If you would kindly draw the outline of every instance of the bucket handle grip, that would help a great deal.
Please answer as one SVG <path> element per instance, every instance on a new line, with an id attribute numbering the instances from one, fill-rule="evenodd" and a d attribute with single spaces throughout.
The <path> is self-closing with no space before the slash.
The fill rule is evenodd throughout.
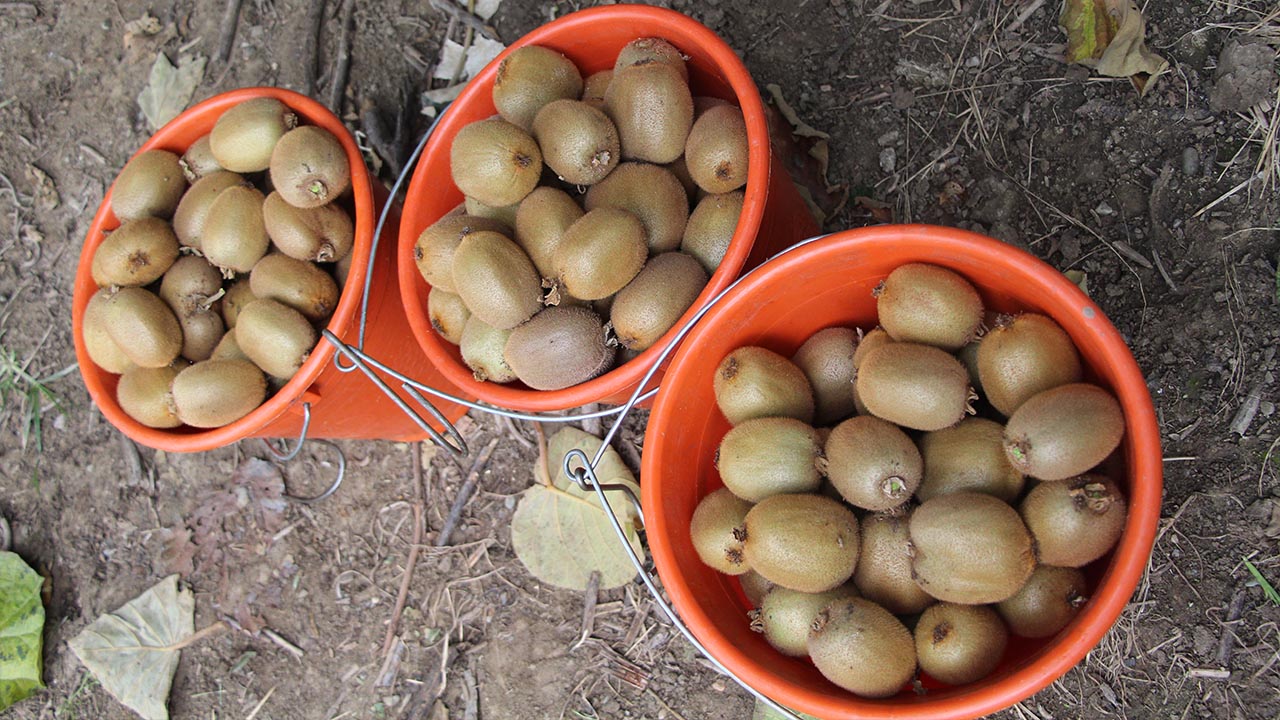
<path id="1" fill-rule="evenodd" d="M 298 437 L 292 450 L 288 449 L 287 440 L 281 439 L 283 449 L 278 449 L 272 439 L 263 438 L 263 443 L 269 452 L 277 462 L 286 463 L 294 459 L 299 453 L 307 440 L 311 417 L 311 402 L 304 402 L 302 411 L 303 415 L 302 425 Z"/>
<path id="2" fill-rule="evenodd" d="M 337 456 L 337 472 L 334 480 L 327 489 L 317 495 L 311 496 L 297 496 L 287 492 L 283 495 L 288 501 L 306 505 L 317 503 L 331 496 L 339 489 L 345 477 L 346 467 L 346 456 L 340 447 L 334 443 L 326 440 L 311 440 L 313 444 L 325 445 L 331 448 Z M 264 438 L 264 444 L 266 444 L 273 454 L 276 452 L 269 441 Z M 301 448 L 301 442 L 292 453 L 294 457 Z"/>

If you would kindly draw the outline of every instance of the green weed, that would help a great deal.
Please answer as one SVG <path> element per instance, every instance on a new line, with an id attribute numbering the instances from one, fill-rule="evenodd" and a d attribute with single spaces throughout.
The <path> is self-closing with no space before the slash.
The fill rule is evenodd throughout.
<path id="1" fill-rule="evenodd" d="M 1280 594 L 1262 574 L 1260 570 L 1247 558 L 1243 558 L 1243 562 L 1245 566 L 1263 590 L 1265 596 L 1275 604 L 1280 606 Z"/>
<path id="2" fill-rule="evenodd" d="M 24 451 L 33 440 L 38 453 L 43 451 L 43 421 L 45 413 L 51 409 L 62 410 L 61 399 L 50 387 L 52 383 L 76 371 L 78 365 L 72 364 L 54 373 L 39 378 L 28 372 L 35 355 L 22 361 L 13 349 L 0 347 L 0 403 L 9 408 L 11 400 L 16 402 L 20 428 L 21 446 Z"/>

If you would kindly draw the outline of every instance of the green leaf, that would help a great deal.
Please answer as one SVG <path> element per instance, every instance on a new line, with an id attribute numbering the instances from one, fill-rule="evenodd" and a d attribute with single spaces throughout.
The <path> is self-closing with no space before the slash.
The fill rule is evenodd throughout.
<path id="1" fill-rule="evenodd" d="M 593 459 L 603 444 L 600 439 L 577 428 L 567 426 L 558 431 L 548 439 L 548 461 L 551 474 L 550 483 L 561 489 L 566 489 L 575 485 L 562 471 L 564 457 L 573 449 L 582 449 L 589 459 Z M 596 472 L 597 478 L 621 478 L 635 484 L 635 476 L 622 460 L 615 450 L 609 448 L 605 453 Z M 546 484 L 546 478 L 539 478 Z"/>
<path id="2" fill-rule="evenodd" d="M 173 574 L 114 612 L 102 615 L 68 642 L 74 653 L 112 696 L 146 720 L 165 720 L 169 717 L 166 704 L 181 648 L 194 632 L 194 597 L 190 590 L 178 588 L 178 575 Z"/>
<path id="3" fill-rule="evenodd" d="M 1082 63 L 1100 58 L 1117 31 L 1114 21 L 1108 12 L 1105 0 L 1065 0 L 1060 20 L 1060 24 L 1066 32 L 1068 38 L 1066 60 L 1070 63 Z"/>
<path id="4" fill-rule="evenodd" d="M 1274 604 L 1280 605 L 1280 594 L 1262 574 L 1260 570 L 1247 558 L 1243 558 L 1243 562 L 1245 566 L 1254 578 L 1262 588 L 1265 596 Z"/>
<path id="5" fill-rule="evenodd" d="M 1095 68 L 1099 74 L 1112 77 L 1128 77 L 1141 94 L 1145 95 L 1154 82 L 1168 67 L 1167 61 L 1149 50 L 1145 43 L 1145 20 L 1140 9 L 1133 0 L 1065 0 L 1059 22 L 1068 37 L 1066 61 Z"/>
<path id="6" fill-rule="evenodd" d="M 0 712 L 44 687 L 41 679 L 43 630 L 45 615 L 40 593 L 44 579 L 26 564 L 16 553 L 0 551 Z"/>
<path id="7" fill-rule="evenodd" d="M 784 720 L 784 716 L 760 700 L 757 699 L 751 720 Z M 806 714 L 793 711 L 798 716 L 806 720 L 819 720 L 816 717 Z"/>
<path id="8" fill-rule="evenodd" d="M 194 57 L 181 55 L 176 68 L 163 53 L 158 53 L 151 69 L 148 85 L 140 92 L 137 101 L 152 130 L 157 130 L 179 115 L 186 107 L 203 78 L 207 58 L 199 55 Z"/>

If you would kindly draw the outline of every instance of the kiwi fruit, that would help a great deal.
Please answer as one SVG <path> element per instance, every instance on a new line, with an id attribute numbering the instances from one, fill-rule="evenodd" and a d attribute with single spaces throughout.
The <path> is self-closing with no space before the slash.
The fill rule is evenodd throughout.
<path id="1" fill-rule="evenodd" d="M 914 633 L 916 653 L 921 670 L 937 680 L 952 685 L 963 685 L 977 681 L 990 674 L 1001 661 L 1008 643 L 1008 630 L 998 614 L 990 607 L 965 605 L 943 602 L 931 606 L 925 610 L 916 624 Z"/>
<path id="2" fill-rule="evenodd" d="M 870 600 L 859 598 L 843 598 L 832 603 L 819 613 L 812 626 L 807 643 L 808 654 L 823 676 L 840 687 L 860 696 L 871 698 L 891 697 L 904 688 L 916 672 L 917 660 L 911 632 L 887 610 Z"/>
<path id="3" fill-rule="evenodd" d="M 513 50 L 500 62 L 495 76 L 492 95 L 495 108 L 504 120 L 526 131 L 531 129 L 538 113 L 544 106 L 558 99 L 577 99 L 583 93 L 583 78 L 573 62 L 558 52 L 541 46 L 527 45 Z"/>
<path id="4" fill-rule="evenodd" d="M 240 311 L 235 328 L 237 345 L 261 369 L 272 376 L 286 380 L 292 377 L 308 358 L 316 343 L 317 335 L 311 324 L 300 312 L 276 300 L 261 298 L 248 304 Z"/>
<path id="5" fill-rule="evenodd" d="M 749 570 L 736 577 L 744 594 L 753 607 L 759 607 L 768 591 L 776 586 L 753 570 Z"/>
<path id="6" fill-rule="evenodd" d="M 266 197 L 263 206 L 263 219 L 267 233 L 275 247 L 285 255 L 298 260 L 316 262 L 336 262 L 346 257 L 352 250 L 354 243 L 354 228 L 350 215 L 336 203 L 312 208 L 299 208 L 289 203 L 277 192 L 273 192 Z"/>
<path id="7" fill-rule="evenodd" d="M 210 138 L 208 134 L 197 139 L 186 151 L 179 160 L 179 164 L 188 182 L 193 185 L 202 178 L 224 169 L 217 161 L 212 152 Z"/>
<path id="8" fill-rule="evenodd" d="M 892 342 L 871 350 L 858 364 L 855 384 L 857 396 L 872 415 L 914 430 L 933 431 L 954 425 L 973 409 L 968 405 L 973 396 L 965 369 L 955 357 L 933 346 L 904 342 Z"/>
<path id="9" fill-rule="evenodd" d="M 969 376 L 970 384 L 979 395 L 985 395 L 978 367 L 978 354 L 981 343 L 980 339 L 969 342 L 955 353 L 957 358 L 965 368 Z"/>
<path id="10" fill-rule="evenodd" d="M 1017 511 L 1001 500 L 982 493 L 960 492 L 935 497 L 920 505 L 910 517 L 909 530 L 913 549 L 913 575 L 922 589 L 939 600 L 963 604 L 984 604 L 1000 602 L 1016 593 L 1034 570 L 1036 559 L 1032 536 Z"/>
<path id="11" fill-rule="evenodd" d="M 122 374 L 116 389 L 117 401 L 124 412 L 138 422 L 148 427 L 164 429 L 178 427 L 183 423 L 177 416 L 170 389 L 179 370 L 171 365 L 158 368 L 131 368 Z"/>
<path id="12" fill-rule="evenodd" d="M 173 216 L 172 228 L 181 245 L 201 250 L 201 237 L 213 202 L 222 191 L 233 186 L 249 186 L 248 182 L 238 174 L 227 171 L 217 170 L 198 179 L 183 196 Z"/>
<path id="13" fill-rule="evenodd" d="M 701 189 L 712 194 L 728 193 L 744 186 L 747 180 L 748 162 L 748 144 L 746 127 L 742 111 L 734 106 L 726 104 L 708 108 L 693 124 L 687 138 L 684 152 L 685 162 L 692 178 Z"/>
<path id="14" fill-rule="evenodd" d="M 160 296 L 179 317 L 214 308 L 222 293 L 222 278 L 218 270 L 201 257 L 193 255 L 179 257 L 163 276 L 159 291 Z"/>
<path id="15" fill-rule="evenodd" d="M 977 367 L 986 398 L 996 410 L 1008 416 L 1032 396 L 1055 387 L 1080 381 L 1082 375 L 1079 356 L 1069 336 L 1051 318 L 1035 313 L 1024 313 L 1011 318 L 1006 316 L 984 335 L 978 349 Z"/>
<path id="16" fill-rule="evenodd" d="M 875 291 L 877 299 L 876 306 L 880 324 L 896 341 L 927 344 L 950 351 L 957 350 L 974 339 L 983 319 L 983 303 L 975 288 L 963 277 L 948 269 L 924 263 L 907 263 L 893 270 Z"/>
<path id="17" fill-rule="evenodd" d="M 1038 566 L 1021 590 L 1013 596 L 999 603 L 996 608 L 1000 615 L 1014 635 L 1029 638 L 1045 638 L 1055 635 L 1073 619 L 1087 602 L 1087 586 L 1085 576 L 1079 569 L 1058 567 L 1043 564 Z"/>
<path id="18" fill-rule="evenodd" d="M 107 305 L 113 291 L 109 288 L 102 288 L 95 292 L 86 304 L 82 321 L 82 336 L 86 352 L 94 363 L 107 372 L 120 374 L 135 366 L 110 335 L 107 309 Z"/>
<path id="19" fill-rule="evenodd" d="M 493 328 L 474 315 L 470 315 L 464 325 L 459 344 L 461 357 L 477 381 L 484 382 L 507 383 L 517 379 L 516 374 L 507 363 L 504 356 L 505 347 L 512 331 Z"/>
<path id="20" fill-rule="evenodd" d="M 148 217 L 168 218 L 173 215 L 187 187 L 187 181 L 180 165 L 180 159 L 176 154 L 163 150 L 148 150 L 136 154 L 122 169 L 112 186 L 110 203 L 112 211 L 121 222 Z"/>
<path id="21" fill-rule="evenodd" d="M 458 295 L 444 291 L 438 288 L 432 288 L 428 296 L 428 315 L 433 329 L 449 342 L 456 345 L 460 344 L 464 328 L 470 317 L 471 313 Z"/>
<path id="22" fill-rule="evenodd" d="M 210 205 L 201 238 L 201 251 L 209 262 L 223 271 L 224 275 L 231 273 L 248 273 L 266 253 L 270 243 L 263 218 L 264 195 L 254 187 L 232 186 L 222 191 Z"/>
<path id="23" fill-rule="evenodd" d="M 753 506 L 746 516 L 741 530 L 744 553 L 748 566 L 775 584 L 803 592 L 824 592 L 845 583 L 853 574 L 858 560 L 860 538 L 857 518 L 847 507 L 829 498 L 814 494 L 780 494 L 768 497 Z"/>
<path id="24" fill-rule="evenodd" d="M 571 296 L 587 300 L 595 300 L 613 295 L 627 285 L 644 267 L 647 256 L 643 227 L 638 219 L 629 212 L 601 206 L 586 213 L 566 229 L 553 257 L 557 276 Z"/>
<path id="25" fill-rule="evenodd" d="M 703 115 L 708 110 L 714 107 L 731 105 L 733 104 L 723 98 L 712 96 L 694 96 L 693 99 L 695 120 Z"/>
<path id="26" fill-rule="evenodd" d="M 500 234 L 489 231 L 477 231 L 465 235 L 454 252 L 452 262 L 453 286 L 470 311 L 497 329 L 511 329 L 527 320 L 542 308 L 541 280 L 531 262 L 517 244 Z"/>
<path id="27" fill-rule="evenodd" d="M 414 247 L 414 260 L 421 274 L 430 285 L 449 292 L 457 292 L 452 273 L 454 255 L 463 238 L 473 233 L 483 231 L 502 234 L 509 231 L 503 224 L 495 220 L 462 214 L 447 214 L 420 233 Z"/>
<path id="28" fill-rule="evenodd" d="M 829 327 L 812 334 L 800 347 L 791 359 L 805 374 L 809 381 L 815 397 L 815 422 L 820 425 L 830 424 L 844 419 L 854 414 L 855 408 L 851 391 L 855 374 L 853 359 L 859 340 L 855 330 L 841 327 Z"/>
<path id="29" fill-rule="evenodd" d="M 585 79 L 581 100 L 603 111 L 605 96 L 613 75 L 613 69 L 607 69 L 592 74 Z"/>
<path id="30" fill-rule="evenodd" d="M 819 613 L 834 601 L 844 598 L 857 596 L 857 591 L 852 585 L 846 584 L 822 593 L 805 593 L 778 586 L 771 588 L 761 601 L 759 610 L 751 627 L 762 632 L 770 645 L 785 655 L 802 658 L 808 654 L 807 641 L 812 626 Z"/>
<path id="31" fill-rule="evenodd" d="M 583 101 L 572 99 L 563 99 L 550 102 L 540 110 L 532 125 L 533 134 L 541 150 L 544 162 L 562 181 L 575 185 L 592 185 L 604 179 L 618 165 L 620 158 L 620 146 L 617 131 L 609 117 L 602 111 Z"/>
<path id="32" fill-rule="evenodd" d="M 333 270 L 335 278 L 340 288 L 345 288 L 349 277 L 355 255 L 349 252 L 346 256 L 335 262 Z"/>
<path id="33" fill-rule="evenodd" d="M 252 290 L 249 277 L 243 277 L 226 286 L 222 302 L 221 312 L 226 326 L 229 330 L 235 328 L 240 311 L 247 305 L 257 299 Z"/>
<path id="34" fill-rule="evenodd" d="M 209 359 L 226 331 L 224 321 L 217 308 L 208 310 L 198 310 L 189 314 L 177 314 L 182 336 L 181 357 L 194 362 Z"/>
<path id="35" fill-rule="evenodd" d="M 505 228 L 501 232 L 506 235 L 510 235 L 515 226 L 515 218 L 519 203 L 500 207 L 488 205 L 475 198 L 465 196 L 463 206 L 466 214 L 476 217 L 482 217 L 502 223 Z"/>
<path id="36" fill-rule="evenodd" d="M 1017 408 L 1005 426 L 1004 449 L 1013 466 L 1025 474 L 1043 480 L 1061 480 L 1081 474 L 1101 463 L 1119 444 L 1124 433 L 1124 416 L 1119 404 L 1111 394 L 1096 385 L 1084 383 L 1074 383 L 1053 388 L 1034 395 Z"/>
<path id="37" fill-rule="evenodd" d="M 618 130 L 623 158 L 661 164 L 670 163 L 683 154 L 693 119 L 693 103 L 687 82 L 680 72 L 668 64 L 656 62 L 617 66 L 606 92 L 605 109 Z"/>
<path id="38" fill-rule="evenodd" d="M 558 390 L 590 380 L 612 367 L 615 351 L 614 347 L 606 342 L 606 334 L 601 318 L 588 308 L 581 306 L 559 306 L 546 308 L 513 330 L 504 349 L 506 363 L 524 384 L 536 390 Z"/>
<path id="39" fill-rule="evenodd" d="M 250 361 L 248 357 L 240 348 L 236 340 L 234 329 L 228 329 L 215 347 L 209 359 L 237 359 Z"/>
<path id="40" fill-rule="evenodd" d="M 313 263 L 296 259 L 280 253 L 272 253 L 265 256 L 254 265 L 250 275 L 250 287 L 255 297 L 276 300 L 296 310 L 313 323 L 322 323 L 330 317 L 336 308 L 339 298 L 339 288 L 331 275 Z"/>
<path id="41" fill-rule="evenodd" d="M 936 601 L 923 591 L 912 577 L 912 550 L 908 528 L 910 511 L 905 505 L 896 510 L 889 513 L 876 513 L 864 517 L 861 522 L 861 550 L 853 581 L 862 596 L 879 604 L 896 615 L 910 615 L 918 613 Z"/>
<path id="42" fill-rule="evenodd" d="M 804 422 L 786 417 L 762 417 L 748 420 L 733 427 L 720 442 L 716 454 L 716 467 L 726 487 L 737 496 L 749 502 L 758 502 L 769 496 L 784 493 L 815 493 L 822 480 L 817 465 L 821 450 L 816 431 Z"/>
<path id="43" fill-rule="evenodd" d="M 1024 477 L 1008 460 L 1003 449 L 1003 425 L 984 418 L 966 418 L 953 427 L 925 433 L 918 443 L 924 463 L 924 479 L 915 493 L 922 502 L 937 496 L 953 492 L 968 491 L 985 493 L 1010 503 L 1021 495 L 1024 485 Z"/>
<path id="44" fill-rule="evenodd" d="M 172 397 L 177 416 L 185 424 L 200 428 L 211 428 L 224 426 L 245 416 L 261 405 L 266 396 L 267 384 L 262 371 L 251 362 L 235 359 L 211 359 L 184 368 L 172 381 Z"/>
<path id="45" fill-rule="evenodd" d="M 871 414 L 866 407 L 858 393 L 856 385 L 856 371 L 865 357 L 873 350 L 885 344 L 892 343 L 893 340 L 883 328 L 877 327 L 864 334 L 859 328 L 858 332 L 860 339 L 855 348 L 853 363 L 855 374 L 852 396 L 854 406 L 858 414 L 863 415 Z"/>
<path id="46" fill-rule="evenodd" d="M 609 207 L 630 212 L 638 218 L 645 228 L 645 241 L 652 254 L 675 250 L 680 245 L 689 216 L 688 200 L 678 179 L 668 170 L 660 166 L 640 163 L 622 163 L 603 180 L 590 188 L 585 199 L 585 207 L 588 211 L 603 207 Z"/>
<path id="47" fill-rule="evenodd" d="M 277 143 L 270 157 L 270 177 L 274 189 L 286 202 L 300 208 L 313 208 L 327 204 L 351 187 L 351 172 L 346 150 L 335 136 L 325 129 L 314 126 L 302 126 L 289 131 Z"/>
<path id="48" fill-rule="evenodd" d="M 1040 483 L 1029 492 L 1020 505 L 1021 515 L 1036 541 L 1041 562 L 1049 565 L 1074 568 L 1086 565 L 1102 557 L 1114 546 L 1123 532 L 1127 518 L 1127 504 L 1123 495 L 1114 482 L 1104 476 L 1088 474 L 1062 481 Z"/>
<path id="49" fill-rule="evenodd" d="M 162 219 L 151 217 L 145 217 L 128 221 L 107 235 L 94 253 L 91 266 L 93 280 L 101 287 L 119 286 L 134 287 L 148 285 L 161 277 L 177 259 L 179 251 L 177 239 L 168 223 Z"/>
<path id="50" fill-rule="evenodd" d="M 682 155 L 674 161 L 661 166 L 672 172 L 684 188 L 687 196 L 692 206 L 707 194 L 697 184 L 689 173 L 688 168 L 683 155 Z"/>
<path id="51" fill-rule="evenodd" d="M 874 511 L 885 511 L 906 503 L 919 485 L 923 472 L 923 465 L 920 454 L 912 440 L 897 426 L 875 417 L 859 416 L 844 421 L 833 429 L 825 444 L 825 474 L 846 501 L 859 508 Z"/>
<path id="52" fill-rule="evenodd" d="M 688 83 L 688 71 L 685 58 L 681 52 L 665 39 L 649 37 L 633 40 L 621 49 L 615 61 L 614 72 L 626 67 L 634 65 L 657 63 L 666 65 L 676 71 L 681 77 L 684 82 Z"/>
<path id="53" fill-rule="evenodd" d="M 741 529 L 747 513 L 752 507 L 751 503 L 741 499 L 725 488 L 720 488 L 705 496 L 698 504 L 693 513 L 690 525 L 691 540 L 695 550 L 704 563 L 720 572 L 731 575 L 740 575 L 749 569 L 744 560 Z"/>
<path id="54" fill-rule="evenodd" d="M 466 125 L 457 134 L 451 147 L 451 172 L 454 183 L 464 194 L 488 205 L 499 207 L 516 204 L 532 191 L 539 181 L 542 171 L 542 156 L 538 145 L 530 135 L 519 127 L 500 118 L 490 118 Z"/>
<path id="55" fill-rule="evenodd" d="M 610 318 L 619 341 L 626 350 L 641 351 L 652 346 L 675 325 L 696 300 L 707 284 L 708 278 L 698 261 L 691 256 L 680 252 L 667 252 L 651 257 L 634 279 L 618 292 L 610 308 Z"/>
<path id="56" fill-rule="evenodd" d="M 120 289 L 108 297 L 103 316 L 109 336 L 134 365 L 146 368 L 156 368 L 169 365 L 179 356 L 182 346 L 182 331 L 177 319 L 168 306 L 160 297 L 146 289 L 127 287 Z"/>
<path id="57" fill-rule="evenodd" d="M 574 199 L 562 190 L 543 186 L 535 189 L 519 203 L 516 213 L 513 238 L 525 251 L 542 277 L 551 278 L 556 276 L 555 259 L 556 251 L 563 239 L 566 230 L 585 213 Z"/>
<path id="58" fill-rule="evenodd" d="M 229 109 L 218 118 L 209 136 L 210 150 L 219 166 L 227 170 L 239 173 L 259 172 L 269 168 L 273 151 L 281 138 L 297 125 L 297 117 L 281 102 L 273 98 L 255 98 L 238 104 Z"/>
<path id="59" fill-rule="evenodd" d="M 733 351 L 722 359 L 715 372 L 713 384 L 717 405 L 732 426 L 753 418 L 762 417 L 790 417 L 812 424 L 814 412 L 813 392 L 803 371 L 788 359 L 768 349 L 756 346 L 744 346 Z"/>
<path id="60" fill-rule="evenodd" d="M 722 261 L 736 232 L 744 201 L 744 195 L 740 191 L 721 194 L 707 195 L 700 200 L 689 216 L 680 244 L 680 250 L 696 257 L 708 273 L 714 273 Z"/>

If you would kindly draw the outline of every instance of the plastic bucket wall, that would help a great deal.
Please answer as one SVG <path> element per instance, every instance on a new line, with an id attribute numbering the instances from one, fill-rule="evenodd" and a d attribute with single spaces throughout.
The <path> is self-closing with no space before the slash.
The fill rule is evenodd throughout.
<path id="1" fill-rule="evenodd" d="M 143 426 L 124 413 L 115 399 L 118 376 L 98 368 L 87 355 L 82 337 L 83 317 L 88 300 L 98 289 L 91 276 L 92 255 L 107 233 L 120 225 L 110 208 L 109 190 L 94 218 L 83 247 L 76 276 L 73 304 L 73 333 L 81 375 L 92 398 L 110 422 L 134 440 L 154 448 L 178 452 L 196 452 L 220 447 L 248 437 L 295 437 L 302 429 L 304 403 L 312 405 L 309 437 L 417 440 L 427 435 L 360 373 L 343 373 L 333 366 L 334 347 L 322 339 L 297 374 L 259 408 L 234 423 L 215 429 L 180 428 L 164 431 Z M 153 135 L 139 150 L 164 149 L 181 154 L 199 138 L 209 133 L 218 117 L 235 104 L 257 97 L 276 97 L 299 115 L 303 122 L 329 130 L 344 145 L 351 169 L 352 191 L 346 202 L 355 224 L 355 242 L 350 273 L 328 328 L 342 340 L 355 343 L 361 300 L 379 206 L 361 154 L 342 122 L 322 105 L 302 95 L 278 88 L 247 88 L 219 95 L 191 108 Z M 396 290 L 394 223 L 389 222 L 373 265 L 366 350 L 400 370 L 435 387 L 456 392 L 409 339 L 410 331 Z M 436 405 L 450 420 L 462 417 L 466 408 L 437 400 Z"/>
<path id="2" fill-rule="evenodd" d="M 1142 375 L 1120 335 L 1093 302 L 1056 270 L 1023 252 L 1002 243 L 964 231 L 924 226 L 888 226 L 844 232 L 804 245 L 763 266 L 723 298 L 687 337 L 670 364 L 649 420 L 642 466 L 642 497 L 648 536 L 657 569 L 679 615 L 716 658 L 754 687 L 785 705 L 825 718 L 973 718 L 1005 708 L 1043 688 L 1082 659 L 1101 639 L 1129 600 L 1148 561 L 1159 516 L 1162 481 L 1159 437 L 1151 400 Z M 738 346 L 761 345 L 789 357 L 810 334 L 829 326 L 874 327 L 876 304 L 870 292 L 893 268 L 914 260 L 953 268 L 975 284 L 989 308 L 1004 312 L 1031 310 L 1051 316 L 1071 335 L 1085 363 L 1087 379 L 1110 389 L 1121 402 L 1127 423 L 1126 435 L 1115 462 L 1107 465 L 1130 501 L 1128 524 L 1114 552 L 1085 569 L 1092 587 L 1091 600 L 1068 627 L 1051 639 L 1036 641 L 1013 638 L 1002 665 L 989 678 L 961 688 L 951 688 L 926 680 L 927 694 L 920 697 L 908 690 L 886 700 L 861 699 L 828 683 L 806 659 L 784 657 L 748 628 L 747 604 L 736 579 L 718 573 L 700 562 L 689 537 L 689 521 L 700 498 L 722 485 L 713 463 L 716 448 L 729 426 L 715 405 L 712 376 L 720 360 Z"/>
<path id="3" fill-rule="evenodd" d="M 416 338 L 441 373 L 467 394 L 497 406 L 528 411 L 556 411 L 596 402 L 623 403 L 674 335 L 675 328 L 637 358 L 591 381 L 559 391 L 533 391 L 518 383 L 507 385 L 476 381 L 462 360 L 458 348 L 433 331 L 427 312 L 429 288 L 413 262 L 413 246 L 421 232 L 464 200 L 450 177 L 450 147 L 461 127 L 496 114 L 491 92 L 499 62 L 516 47 L 539 44 L 561 52 L 578 66 L 584 77 L 612 67 L 620 48 L 639 37 L 664 37 L 687 55 L 692 94 L 715 96 L 736 102 L 744 112 L 749 140 L 749 165 L 743 212 L 726 257 L 692 307 L 675 327 L 681 326 L 694 312 L 741 274 L 781 250 L 818 232 L 815 223 L 781 163 L 772 157 L 764 109 L 754 81 L 733 50 L 705 26 L 675 11 L 643 6 L 622 5 L 585 10 L 560 18 L 524 36 L 478 74 L 450 107 L 426 147 L 409 185 L 400 233 L 400 281 L 404 304 Z"/>

